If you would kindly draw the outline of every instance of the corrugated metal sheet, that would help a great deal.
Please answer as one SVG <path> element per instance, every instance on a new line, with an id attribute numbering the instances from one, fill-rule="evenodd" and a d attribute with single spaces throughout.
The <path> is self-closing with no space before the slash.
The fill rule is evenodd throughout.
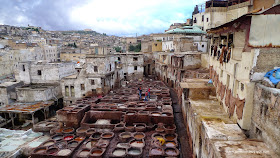
<path id="1" fill-rule="evenodd" d="M 280 15 L 274 14 L 275 15 L 271 14 L 267 15 L 258 15 L 252 16 L 251 27 L 250 32 L 249 45 L 255 47 L 280 47 Z"/>

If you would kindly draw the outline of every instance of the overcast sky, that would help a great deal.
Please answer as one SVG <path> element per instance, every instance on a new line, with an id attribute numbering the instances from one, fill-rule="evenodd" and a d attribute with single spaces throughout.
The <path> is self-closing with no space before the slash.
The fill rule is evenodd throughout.
<path id="1" fill-rule="evenodd" d="M 191 18 L 192 12 L 196 4 L 201 4 L 206 0 L 0 0 L 0 24 L 5 24 L 19 26 L 28 26 L 26 25 L 40 26 L 46 30 L 82 30 L 88 28 L 101 33 L 106 33 L 110 35 L 128 35 L 156 33 L 164 32 L 172 23 L 179 22 L 185 22 L 187 18 Z"/>

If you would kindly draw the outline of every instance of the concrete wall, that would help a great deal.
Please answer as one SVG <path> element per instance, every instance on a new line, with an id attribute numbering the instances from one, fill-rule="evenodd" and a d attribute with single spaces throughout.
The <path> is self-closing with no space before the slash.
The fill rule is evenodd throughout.
<path id="1" fill-rule="evenodd" d="M 206 54 L 201 54 L 201 67 L 205 68 L 209 68 L 209 57 L 208 53 L 204 53 Z"/>
<path id="2" fill-rule="evenodd" d="M 80 61 L 80 62 L 85 60 L 85 56 L 86 56 L 85 54 L 75 53 L 60 53 L 60 60 L 63 61 L 73 61 L 77 62 Z"/>
<path id="3" fill-rule="evenodd" d="M 237 8 L 228 10 L 226 14 L 226 22 L 229 22 L 240 17 L 241 16 L 248 13 L 249 9 L 248 6 L 244 6 L 244 7 Z M 232 7 L 234 7 L 233 5 Z"/>
<path id="4" fill-rule="evenodd" d="M 44 63 L 24 62 L 19 64 L 18 69 L 16 74 L 16 78 L 17 80 L 25 82 L 26 84 L 33 83 L 55 83 L 59 82 L 62 78 L 70 75 L 75 74 L 76 71 L 74 67 L 74 63 Z M 23 66 L 24 64 L 24 68 L 23 70 Z"/>
<path id="5" fill-rule="evenodd" d="M 32 85 L 30 86 L 16 88 L 17 97 L 17 101 L 22 102 L 32 102 L 43 101 L 47 101 L 52 99 L 56 100 L 58 98 L 62 96 L 60 86 L 43 86 L 41 85 L 39 86 Z"/>
<path id="6" fill-rule="evenodd" d="M 162 50 L 162 42 L 160 41 L 155 41 L 153 42 L 152 43 L 152 52 L 161 52 Z"/>
<path id="7" fill-rule="evenodd" d="M 254 0 L 253 3 L 253 8 L 254 10 L 263 8 L 263 6 L 265 10 L 266 9 L 272 7 L 272 5 L 278 0 L 265 0 L 267 1 L 259 0 Z"/>
<path id="8" fill-rule="evenodd" d="M 174 47 L 173 41 L 163 41 L 162 44 L 162 51 L 168 51 L 176 49 Z"/>
<path id="9" fill-rule="evenodd" d="M 201 54 L 186 54 L 184 57 L 184 67 L 185 71 L 187 69 L 197 69 L 201 67 Z"/>
<path id="10" fill-rule="evenodd" d="M 23 84 L 23 82 L 5 82 L 1 84 L 0 85 L 0 104 L 4 104 L 6 105 L 11 103 L 15 101 L 16 99 L 16 87 L 24 85 Z"/>
<path id="11" fill-rule="evenodd" d="M 141 79 L 143 78 L 144 68 L 143 64 L 144 62 L 144 58 L 143 54 L 139 54 L 135 53 L 137 54 L 131 54 L 121 55 L 121 63 L 123 63 L 122 68 L 123 72 L 122 70 L 123 75 L 125 73 L 127 74 L 127 78 L 128 80 L 133 79 Z M 136 57 L 138 59 L 135 61 Z M 138 68 L 135 70 L 136 66 Z"/>

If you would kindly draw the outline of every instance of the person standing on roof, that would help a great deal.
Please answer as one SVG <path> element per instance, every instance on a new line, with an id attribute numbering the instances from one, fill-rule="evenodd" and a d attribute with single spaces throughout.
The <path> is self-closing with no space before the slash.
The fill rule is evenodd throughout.
<path id="1" fill-rule="evenodd" d="M 150 99 L 150 88 L 149 86 L 148 92 L 148 96 Z"/>
<path id="2" fill-rule="evenodd" d="M 148 101 L 148 91 L 145 92 L 145 97 L 144 101 Z"/>
<path id="3" fill-rule="evenodd" d="M 141 100 L 142 92 L 141 85 L 138 89 L 139 93 L 139 100 Z"/>

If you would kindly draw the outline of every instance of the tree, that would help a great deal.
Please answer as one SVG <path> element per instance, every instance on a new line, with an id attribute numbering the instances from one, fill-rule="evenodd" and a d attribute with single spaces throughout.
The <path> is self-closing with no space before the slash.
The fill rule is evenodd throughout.
<path id="1" fill-rule="evenodd" d="M 121 52 L 121 47 L 114 47 L 114 48 L 116 51 L 117 52 Z"/>
<path id="2" fill-rule="evenodd" d="M 135 47 L 132 45 L 129 46 L 129 51 L 134 51 Z"/>
<path id="3" fill-rule="evenodd" d="M 134 51 L 136 52 L 140 52 L 141 50 L 141 43 L 140 43 L 136 45 Z"/>

